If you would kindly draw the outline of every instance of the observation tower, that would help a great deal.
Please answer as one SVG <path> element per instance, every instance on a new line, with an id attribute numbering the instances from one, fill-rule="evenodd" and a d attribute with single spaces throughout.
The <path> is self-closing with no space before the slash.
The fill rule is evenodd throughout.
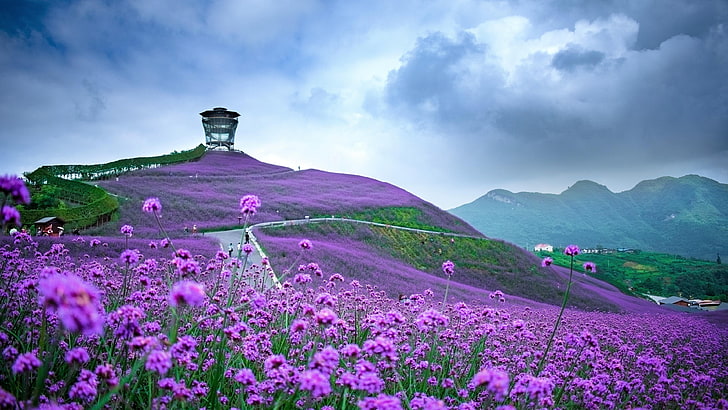
<path id="1" fill-rule="evenodd" d="M 209 150 L 224 147 L 231 151 L 233 150 L 235 134 L 238 122 L 237 118 L 240 114 L 222 107 L 218 107 L 208 110 L 201 113 L 203 127 L 205 132 L 206 144 Z"/>

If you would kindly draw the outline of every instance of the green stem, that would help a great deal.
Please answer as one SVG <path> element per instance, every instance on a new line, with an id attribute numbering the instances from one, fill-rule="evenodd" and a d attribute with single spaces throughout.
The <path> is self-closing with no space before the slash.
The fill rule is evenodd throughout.
<path id="1" fill-rule="evenodd" d="M 560 311 L 544 352 L 537 369 L 535 375 L 537 378 L 543 369 L 549 351 L 551 347 L 558 327 L 561 321 L 562 317 L 568 298 L 572 282 L 574 259 L 574 255 L 569 255 L 571 256 L 570 267 L 570 271 L 569 278 L 565 294 L 562 302 Z"/>

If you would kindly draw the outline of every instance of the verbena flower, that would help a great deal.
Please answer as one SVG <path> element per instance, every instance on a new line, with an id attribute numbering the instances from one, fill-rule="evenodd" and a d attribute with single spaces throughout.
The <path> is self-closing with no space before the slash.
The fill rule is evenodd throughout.
<path id="1" fill-rule="evenodd" d="M 312 249 L 312 245 L 311 241 L 307 239 L 304 239 L 300 241 L 298 245 L 303 249 L 308 250 Z"/>
<path id="2" fill-rule="evenodd" d="M 2 208 L 2 219 L 0 222 L 2 224 L 11 224 L 15 226 L 21 226 L 21 216 L 18 210 L 12 206 L 4 205 Z"/>
<path id="3" fill-rule="evenodd" d="M 143 202 L 142 209 L 143 211 L 149 213 L 157 213 L 161 212 L 162 208 L 162 206 L 160 200 L 156 197 L 150 197 Z"/>
<path id="4" fill-rule="evenodd" d="M 23 180 L 16 176 L 4 175 L 0 177 L 0 191 L 14 200 L 15 203 L 24 204 L 30 204 L 30 194 Z"/>
<path id="5" fill-rule="evenodd" d="M 65 357 L 65 362 L 69 364 L 83 364 L 89 362 L 90 358 L 88 351 L 83 347 L 77 347 L 66 352 Z"/>
<path id="6" fill-rule="evenodd" d="M 247 243 L 242 246 L 242 251 L 247 254 L 249 254 L 253 252 L 254 251 L 254 247 L 251 244 Z"/>
<path id="7" fill-rule="evenodd" d="M 169 297 L 169 301 L 170 305 L 175 306 L 183 305 L 198 306 L 203 304 L 207 297 L 204 291 L 204 285 L 193 281 L 182 281 L 176 283 L 171 290 Z"/>
<path id="8" fill-rule="evenodd" d="M 470 389 L 474 389 L 484 385 L 486 391 L 487 391 L 494 395 L 495 399 L 499 401 L 503 399 L 508 392 L 509 386 L 509 377 L 507 373 L 501 370 L 495 369 L 484 369 L 475 374 L 469 385 Z"/>
<path id="9" fill-rule="evenodd" d="M 443 272 L 449 277 L 450 276 L 454 273 L 454 267 L 455 267 L 454 263 L 449 260 L 448 260 L 444 262 L 443 261 L 442 268 Z"/>
<path id="10" fill-rule="evenodd" d="M 257 212 L 257 208 L 261 205 L 261 201 L 259 200 L 258 196 L 249 194 L 244 196 L 240 199 L 240 203 L 241 213 L 253 215 Z"/>
<path id="11" fill-rule="evenodd" d="M 130 264 L 134 264 L 138 262 L 140 258 L 140 253 L 136 250 L 126 249 L 128 250 L 123 251 L 120 256 L 120 259 L 122 263 Z"/>
<path id="12" fill-rule="evenodd" d="M 311 392 L 312 397 L 317 398 L 325 396 L 332 392 L 330 381 L 328 375 L 318 370 L 307 370 L 302 373 L 300 377 L 300 388 Z"/>
<path id="13" fill-rule="evenodd" d="M 566 247 L 564 251 L 564 254 L 570 256 L 575 256 L 579 254 L 580 252 L 580 250 L 578 246 L 576 245 L 570 245 Z"/>
<path id="14" fill-rule="evenodd" d="M 17 357 L 11 368 L 13 374 L 28 372 L 40 367 L 42 363 L 37 357 L 35 352 L 29 352 L 20 355 Z"/>
<path id="15" fill-rule="evenodd" d="M 165 374 L 171 369 L 172 365 L 171 354 L 168 352 L 161 350 L 155 350 L 150 352 L 147 358 L 145 365 L 146 369 L 157 373 L 161 375 Z"/>
<path id="16" fill-rule="evenodd" d="M 583 265 L 583 267 L 586 271 L 596 273 L 596 264 L 592 262 L 585 262 Z"/>
<path id="17" fill-rule="evenodd" d="M 543 267 L 547 267 L 552 265 L 553 263 L 553 259 L 550 257 L 546 257 L 542 260 L 541 265 Z"/>
<path id="18" fill-rule="evenodd" d="M 71 332 L 81 332 L 87 334 L 101 333 L 103 325 L 103 317 L 99 312 L 99 294 L 95 287 L 85 282 L 77 276 L 70 274 L 65 275 L 55 274 L 39 282 L 40 304 L 49 310 L 55 312 L 66 329 Z"/>
<path id="19" fill-rule="evenodd" d="M 121 234 L 122 234 L 127 237 L 131 237 L 133 235 L 133 231 L 134 229 L 131 225 L 125 224 L 120 229 Z"/>
<path id="20" fill-rule="evenodd" d="M 368 397 L 361 400 L 357 403 L 359 409 L 364 410 L 402 410 L 402 405 L 400 399 L 394 396 L 389 396 L 384 394 L 380 394 L 375 397 Z"/>

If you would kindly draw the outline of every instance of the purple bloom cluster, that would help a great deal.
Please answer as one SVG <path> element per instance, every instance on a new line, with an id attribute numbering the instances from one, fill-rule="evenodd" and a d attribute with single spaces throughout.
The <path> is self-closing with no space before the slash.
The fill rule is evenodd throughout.
<path id="1" fill-rule="evenodd" d="M 56 314 L 66 329 L 71 332 L 80 332 L 88 334 L 101 333 L 103 326 L 103 316 L 100 312 L 99 299 L 99 294 L 95 287 L 87 283 L 74 274 L 68 273 L 66 274 L 55 274 L 40 280 L 38 285 L 40 296 L 40 304 L 49 311 Z"/>
<path id="2" fill-rule="evenodd" d="M 241 213 L 253 215 L 257 212 L 257 208 L 261 206 L 261 202 L 257 195 L 244 195 L 240 200 L 240 207 Z"/>
<path id="3" fill-rule="evenodd" d="M 161 202 L 160 202 L 159 198 L 155 197 L 150 197 L 145 200 L 142 206 L 142 209 L 144 212 L 157 214 L 161 212 L 162 208 Z"/>

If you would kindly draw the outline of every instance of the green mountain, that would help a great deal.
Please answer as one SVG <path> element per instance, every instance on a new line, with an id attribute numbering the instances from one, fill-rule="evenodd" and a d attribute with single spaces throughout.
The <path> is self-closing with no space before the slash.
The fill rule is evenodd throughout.
<path id="1" fill-rule="evenodd" d="M 506 190 L 496 189 L 472 202 L 450 210 L 451 213 L 465 220 L 488 237 L 500 238 L 530 249 L 537 244 L 545 242 L 559 248 L 572 243 L 582 247 L 629 248 L 680 255 L 715 261 L 717 254 L 728 255 L 728 185 L 698 175 L 688 175 L 679 178 L 667 177 L 643 181 L 630 190 L 618 193 L 611 192 L 607 187 L 591 181 L 579 181 L 560 194 L 550 194 L 523 192 L 515 193 Z"/>

